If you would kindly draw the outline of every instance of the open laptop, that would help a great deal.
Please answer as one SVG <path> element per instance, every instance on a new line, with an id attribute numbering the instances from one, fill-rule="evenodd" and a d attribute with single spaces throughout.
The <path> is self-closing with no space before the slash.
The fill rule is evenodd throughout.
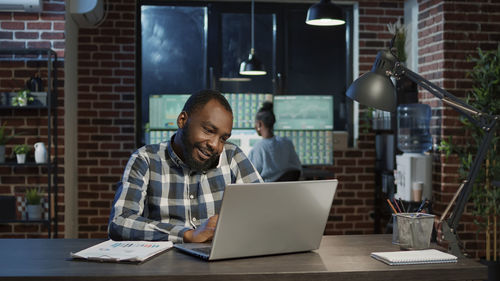
<path id="1" fill-rule="evenodd" d="M 338 183 L 338 180 L 319 180 L 313 181 L 276 182 L 262 183 L 231 184 L 226 186 L 217 225 L 212 243 L 186 243 L 173 245 L 178 249 L 210 261 L 215 260 L 266 255 L 308 251 L 318 249 L 322 238 Z"/>

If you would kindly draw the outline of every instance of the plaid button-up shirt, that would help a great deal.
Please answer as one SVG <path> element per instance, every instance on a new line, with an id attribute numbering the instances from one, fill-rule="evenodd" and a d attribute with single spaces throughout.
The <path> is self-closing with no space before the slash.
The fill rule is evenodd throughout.
<path id="1" fill-rule="evenodd" d="M 158 144 L 147 145 L 134 152 L 126 166 L 121 183 L 118 187 L 111 212 L 108 233 L 113 240 L 169 240 L 175 242 L 182 242 L 185 231 L 196 228 L 213 215 L 219 213 L 224 189 L 228 183 L 240 183 L 263 182 L 260 176 L 243 152 L 234 144 L 226 143 L 220 157 L 217 167 L 203 172 L 197 172 L 192 170 L 183 163 L 173 150 L 170 141 Z"/>

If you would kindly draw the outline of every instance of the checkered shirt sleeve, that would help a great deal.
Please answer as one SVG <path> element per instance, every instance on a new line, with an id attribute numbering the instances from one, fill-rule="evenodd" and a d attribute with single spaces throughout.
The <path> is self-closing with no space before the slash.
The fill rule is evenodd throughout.
<path id="1" fill-rule="evenodd" d="M 205 172 L 196 172 L 191 170 L 177 157 L 168 141 L 158 144 L 144 146 L 133 153 L 126 166 L 121 183 L 118 187 L 111 212 L 108 232 L 111 239 L 116 240 L 169 240 L 175 242 L 183 242 L 183 236 L 185 231 L 196 228 L 209 218 L 219 212 L 225 187 L 228 183 L 239 183 L 262 182 L 262 179 L 244 153 L 234 144 L 226 143 L 220 157 L 218 166 Z"/>

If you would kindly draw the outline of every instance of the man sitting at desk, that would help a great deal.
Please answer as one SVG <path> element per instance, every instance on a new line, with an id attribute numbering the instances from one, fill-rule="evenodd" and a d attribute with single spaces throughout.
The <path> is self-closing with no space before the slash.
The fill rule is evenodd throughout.
<path id="1" fill-rule="evenodd" d="M 262 182 L 261 177 L 248 159 L 238 147 L 225 141 L 231 136 L 233 116 L 231 106 L 219 91 L 205 90 L 192 95 L 186 102 L 177 119 L 178 130 L 170 141 L 144 146 L 133 153 L 126 166 L 121 183 L 117 189 L 108 227 L 109 237 L 114 240 L 169 240 L 175 242 L 204 242 L 212 239 L 221 205 L 222 196 L 226 185 L 232 183 Z"/>

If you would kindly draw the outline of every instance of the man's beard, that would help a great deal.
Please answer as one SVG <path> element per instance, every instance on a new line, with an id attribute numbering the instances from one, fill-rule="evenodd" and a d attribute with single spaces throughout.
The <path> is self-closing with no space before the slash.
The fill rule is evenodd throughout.
<path id="1" fill-rule="evenodd" d="M 189 143 L 189 136 L 190 132 L 188 123 L 184 128 L 181 129 L 181 140 L 183 144 L 183 152 L 184 160 L 185 164 L 193 170 L 200 171 L 205 171 L 216 166 L 219 160 L 219 155 L 209 147 L 204 147 L 199 143 Z M 203 151 L 207 151 L 211 154 L 210 158 L 202 162 L 199 161 L 193 158 L 193 152 L 195 148 L 199 149 Z"/>

